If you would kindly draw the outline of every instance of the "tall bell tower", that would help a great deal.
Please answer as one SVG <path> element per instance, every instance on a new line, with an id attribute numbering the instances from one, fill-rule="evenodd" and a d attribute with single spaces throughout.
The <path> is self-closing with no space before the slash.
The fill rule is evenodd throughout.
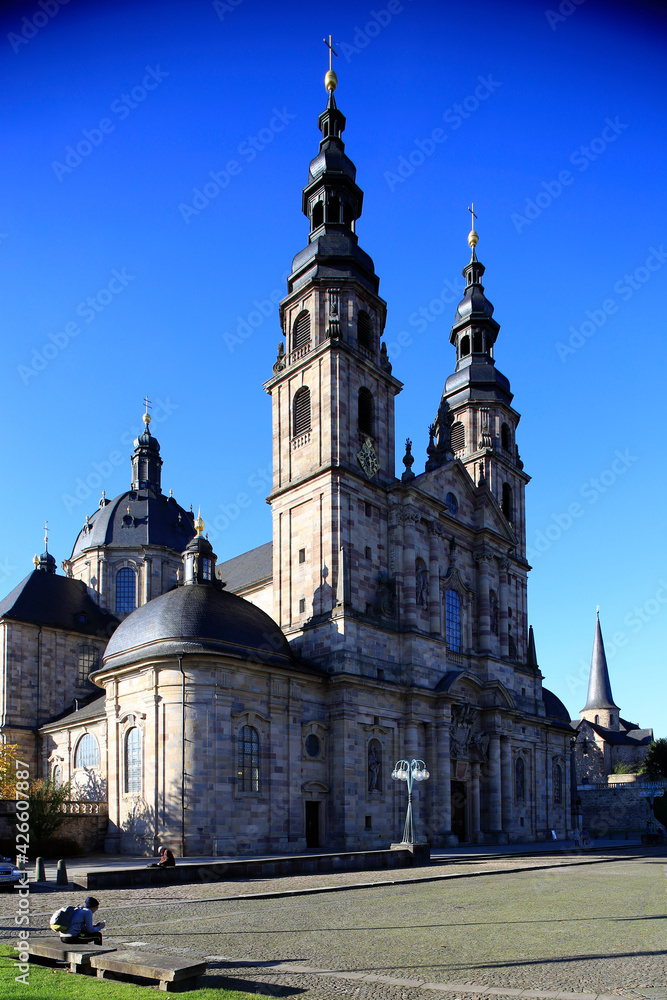
<path id="1" fill-rule="evenodd" d="M 286 295 L 279 307 L 285 344 L 281 341 L 272 376 L 264 386 L 272 398 L 273 428 L 273 486 L 269 499 L 273 512 L 274 564 L 274 618 L 294 645 L 308 647 L 307 632 L 317 631 L 316 649 L 326 655 L 327 636 L 340 635 L 342 626 L 323 628 L 332 619 L 363 613 L 376 596 L 378 570 L 387 563 L 387 484 L 394 482 L 394 398 L 403 386 L 394 378 L 382 339 L 387 306 L 378 293 L 379 283 L 372 260 L 359 246 L 355 227 L 362 211 L 363 193 L 356 183 L 356 168 L 345 152 L 342 136 L 346 121 L 335 100 L 336 76 L 330 69 L 325 79 L 329 101 L 317 120 L 322 137 L 303 190 L 302 209 L 309 222 L 308 245 L 294 258 Z"/>

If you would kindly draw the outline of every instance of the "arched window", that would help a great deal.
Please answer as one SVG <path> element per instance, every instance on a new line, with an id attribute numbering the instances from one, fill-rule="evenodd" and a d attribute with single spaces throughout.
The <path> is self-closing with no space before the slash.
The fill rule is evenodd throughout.
<path id="1" fill-rule="evenodd" d="M 554 805 L 561 805 L 563 800 L 563 775 L 561 766 L 557 763 L 554 763 L 553 768 L 553 801 Z"/>
<path id="2" fill-rule="evenodd" d="M 460 356 L 464 357 L 470 354 L 470 339 L 468 335 L 466 335 L 461 339 L 460 346 Z"/>
<path id="3" fill-rule="evenodd" d="M 425 563 L 423 559 L 417 557 L 415 567 L 416 591 L 416 602 L 418 606 L 426 608 L 428 604 L 428 571 Z"/>
<path id="4" fill-rule="evenodd" d="M 52 781 L 56 788 L 60 788 L 63 782 L 62 779 L 62 769 L 60 765 L 56 764 L 53 768 L 52 773 Z"/>
<path id="5" fill-rule="evenodd" d="M 98 648 L 92 645 L 85 644 L 78 647 L 78 680 L 79 684 L 86 684 L 90 673 L 97 669 L 99 665 L 99 652 Z"/>
<path id="6" fill-rule="evenodd" d="M 517 803 L 525 801 L 525 767 L 523 759 L 520 757 L 516 759 L 515 768 L 515 799 Z"/>
<path id="7" fill-rule="evenodd" d="M 136 575 L 134 570 L 128 567 L 124 567 L 117 572 L 116 579 L 116 613 L 127 613 L 133 611 L 136 607 Z"/>
<path id="8" fill-rule="evenodd" d="M 446 640 L 449 649 L 454 652 L 461 652 L 461 600 L 457 591 L 450 589 L 446 591 L 445 600 Z"/>
<path id="9" fill-rule="evenodd" d="M 358 398 L 358 428 L 360 432 L 372 436 L 373 434 L 374 410 L 374 403 L 373 396 L 368 388 L 364 387 L 359 389 Z"/>
<path id="10" fill-rule="evenodd" d="M 142 735 L 140 729 L 134 725 L 127 733 L 125 738 L 124 771 L 125 794 L 140 795 L 142 788 Z"/>
<path id="11" fill-rule="evenodd" d="M 489 592 L 489 602 L 490 624 L 492 634 L 499 635 L 499 606 L 497 593 L 492 588 Z"/>
<path id="12" fill-rule="evenodd" d="M 459 422 L 454 423 L 451 428 L 451 445 L 452 451 L 456 452 L 465 448 L 465 429 L 463 423 Z"/>
<path id="13" fill-rule="evenodd" d="M 328 221 L 331 223 L 340 223 L 340 202 L 338 198 L 334 197 L 329 200 L 328 209 Z"/>
<path id="14" fill-rule="evenodd" d="M 600 717 L 599 715 L 595 715 L 594 719 L 594 723 L 597 724 L 601 723 L 600 722 Z"/>
<path id="15" fill-rule="evenodd" d="M 368 349 L 372 349 L 372 326 L 370 317 L 368 313 L 364 311 L 359 311 L 357 318 L 357 340 L 360 345 Z"/>
<path id="16" fill-rule="evenodd" d="M 257 731 L 254 727 L 245 725 L 239 730 L 237 741 L 237 790 L 241 792 L 259 792 L 259 778 L 260 774 L 259 759 L 259 736 Z"/>
<path id="17" fill-rule="evenodd" d="M 312 228 L 314 229 L 319 228 L 323 224 L 324 218 L 324 209 L 322 201 L 318 201 L 313 207 L 312 214 Z"/>
<path id="18" fill-rule="evenodd" d="M 293 328 L 293 338 L 292 349 L 294 350 L 309 343 L 311 338 L 310 329 L 310 314 L 304 310 L 296 318 Z"/>
<path id="19" fill-rule="evenodd" d="M 513 504 L 512 489 L 508 483 L 504 483 L 502 487 L 502 498 L 501 509 L 508 521 L 513 521 Z"/>
<path id="20" fill-rule="evenodd" d="M 448 492 L 446 496 L 445 501 L 449 511 L 452 515 L 456 515 L 458 508 L 458 501 L 456 497 L 452 492 Z"/>
<path id="21" fill-rule="evenodd" d="M 381 791 L 381 784 L 382 750 L 380 742 L 376 739 L 372 739 L 369 743 L 368 748 L 368 791 L 372 792 L 376 790 Z"/>
<path id="22" fill-rule="evenodd" d="M 98 743 L 94 735 L 87 733 L 78 742 L 75 750 L 74 765 L 75 768 L 79 768 L 100 767 L 100 753 Z"/>
<path id="23" fill-rule="evenodd" d="M 308 386 L 302 386 L 295 394 L 293 402 L 293 436 L 298 436 L 310 430 L 311 426 L 310 392 Z"/>
<path id="24" fill-rule="evenodd" d="M 511 441 L 510 430 L 507 424 L 503 423 L 501 426 L 501 445 L 504 450 L 510 450 L 511 445 Z"/>

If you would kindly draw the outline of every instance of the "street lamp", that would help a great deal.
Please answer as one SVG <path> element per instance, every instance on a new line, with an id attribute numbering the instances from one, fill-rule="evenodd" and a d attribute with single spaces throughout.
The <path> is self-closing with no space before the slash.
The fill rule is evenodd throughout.
<path id="1" fill-rule="evenodd" d="M 406 781 L 408 790 L 408 802 L 402 840 L 401 844 L 416 844 L 412 806 L 412 791 L 413 781 L 422 781 L 428 779 L 430 775 L 423 760 L 414 759 L 409 762 L 405 760 L 400 760 L 395 765 L 391 777 L 396 780 Z"/>

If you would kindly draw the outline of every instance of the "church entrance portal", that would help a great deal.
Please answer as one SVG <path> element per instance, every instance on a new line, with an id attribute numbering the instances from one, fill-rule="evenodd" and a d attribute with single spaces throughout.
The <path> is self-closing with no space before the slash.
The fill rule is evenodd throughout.
<path id="1" fill-rule="evenodd" d="M 467 841 L 466 822 L 466 807 L 467 803 L 466 786 L 465 782 L 459 781 L 451 781 L 451 819 L 452 833 L 458 837 L 459 844 Z"/>
<path id="2" fill-rule="evenodd" d="M 319 825 L 319 813 L 320 803 L 316 801 L 305 801 L 305 822 L 306 848 L 316 848 L 320 846 Z"/>

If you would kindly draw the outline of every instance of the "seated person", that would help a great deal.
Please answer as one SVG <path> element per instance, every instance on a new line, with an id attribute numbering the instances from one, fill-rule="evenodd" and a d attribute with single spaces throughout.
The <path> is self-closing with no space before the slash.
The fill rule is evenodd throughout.
<path id="1" fill-rule="evenodd" d="M 160 861 L 149 865 L 149 867 L 153 867 L 166 868 L 175 866 L 175 857 L 171 850 L 165 847 L 160 847 Z"/>
<path id="2" fill-rule="evenodd" d="M 67 933 L 60 933 L 60 938 L 63 943 L 91 943 L 102 945 L 102 930 L 106 925 L 105 920 L 93 925 L 93 916 L 100 906 L 96 898 L 89 896 L 84 901 L 84 905 L 76 908 L 68 929 Z"/>

